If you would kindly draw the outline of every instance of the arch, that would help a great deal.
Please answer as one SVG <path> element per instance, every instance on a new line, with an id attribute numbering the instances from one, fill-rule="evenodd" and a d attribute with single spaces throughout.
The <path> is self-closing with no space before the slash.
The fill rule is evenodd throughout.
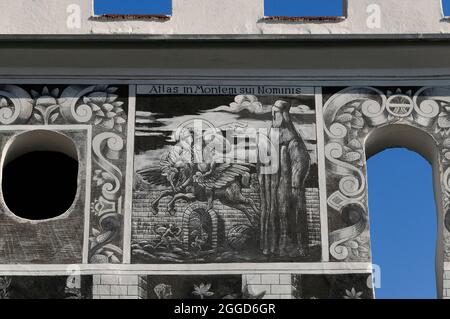
<path id="1" fill-rule="evenodd" d="M 433 177 L 433 184 L 436 207 L 437 224 L 439 225 L 438 230 L 436 246 L 435 262 L 436 272 L 436 286 L 439 292 L 443 290 L 444 256 L 444 239 L 443 235 L 444 225 L 443 220 L 445 216 L 445 212 L 442 206 L 442 199 L 441 178 L 439 172 L 440 171 L 438 143 L 432 135 L 418 127 L 402 124 L 395 124 L 377 128 L 369 132 L 366 138 L 365 144 L 366 160 L 378 153 L 386 149 L 400 147 L 408 149 L 422 156 L 429 162 L 432 167 Z M 368 189 L 368 196 L 370 196 L 370 189 Z"/>
<path id="2" fill-rule="evenodd" d="M 433 165 L 434 190 L 438 219 L 438 240 L 436 256 L 436 265 L 438 294 L 441 298 L 443 291 L 443 274 L 445 261 L 450 261 L 450 232 L 445 228 L 446 212 L 449 208 L 450 146 L 450 87 L 425 87 L 404 92 L 400 89 L 377 88 L 360 86 L 346 88 L 331 96 L 323 106 L 325 141 L 325 153 L 327 169 L 327 193 L 328 214 L 334 221 L 329 228 L 329 242 L 330 260 L 337 261 L 371 262 L 370 253 L 357 253 L 361 250 L 370 252 L 370 241 L 367 180 L 366 175 L 366 158 L 384 149 L 394 147 L 406 147 L 424 156 Z"/>
<path id="3" fill-rule="evenodd" d="M 369 208 L 372 262 L 381 273 L 374 295 L 378 298 L 437 298 L 437 271 L 436 266 L 441 264 L 435 260 L 438 253 L 437 246 L 437 208 L 433 187 L 433 177 L 432 166 L 425 157 L 413 150 L 404 147 L 386 148 L 367 159 L 368 191 L 368 204 Z"/>
<path id="4" fill-rule="evenodd" d="M 183 245 L 186 250 L 190 249 L 190 218 L 193 213 L 198 211 L 202 211 L 209 215 L 211 223 L 211 248 L 213 249 L 217 248 L 217 243 L 218 243 L 217 239 L 218 219 L 217 214 L 213 209 L 208 209 L 208 205 L 200 202 L 190 204 L 183 213 L 182 218 L 182 239 Z"/>

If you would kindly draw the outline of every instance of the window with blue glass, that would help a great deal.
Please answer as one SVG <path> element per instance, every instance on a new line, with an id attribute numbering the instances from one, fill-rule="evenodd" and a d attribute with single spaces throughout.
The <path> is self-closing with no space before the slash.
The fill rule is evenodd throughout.
<path id="1" fill-rule="evenodd" d="M 299 17 L 313 17 L 336 16 L 344 16 L 344 0 L 265 0 L 265 16 L 276 16 Z"/>
<path id="2" fill-rule="evenodd" d="M 446 16 L 446 17 L 450 16 L 450 0 L 442 0 L 442 4 L 444 16 Z"/>
<path id="3" fill-rule="evenodd" d="M 109 14 L 114 15 L 171 15 L 172 9 L 172 0 L 94 0 L 94 15 L 105 15 Z"/>

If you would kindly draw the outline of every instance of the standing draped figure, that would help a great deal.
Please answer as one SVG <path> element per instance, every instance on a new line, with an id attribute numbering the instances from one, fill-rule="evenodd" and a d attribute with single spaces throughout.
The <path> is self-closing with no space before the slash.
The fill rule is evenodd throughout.
<path id="1" fill-rule="evenodd" d="M 289 256 L 293 257 L 304 256 L 308 255 L 308 235 L 305 190 L 305 180 L 308 174 L 310 165 L 310 158 L 305 143 L 292 123 L 289 112 L 292 104 L 282 100 L 277 100 L 271 109 L 273 116 L 271 130 L 277 130 L 269 135 L 278 134 L 278 157 L 279 163 L 277 169 L 270 174 L 266 174 L 259 170 L 261 204 L 261 217 L 260 248 L 265 255 L 276 256 Z"/>

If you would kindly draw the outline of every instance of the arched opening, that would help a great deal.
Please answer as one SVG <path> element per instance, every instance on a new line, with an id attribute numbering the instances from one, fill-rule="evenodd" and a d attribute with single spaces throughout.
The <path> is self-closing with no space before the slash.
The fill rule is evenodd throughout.
<path id="1" fill-rule="evenodd" d="M 369 207 L 371 230 L 372 262 L 380 266 L 381 274 L 380 288 L 376 292 L 376 298 L 434 298 L 442 295 L 442 273 L 443 261 L 441 215 L 440 210 L 440 180 L 435 142 L 429 134 L 411 126 L 403 125 L 390 125 L 375 130 L 369 135 L 366 144 L 367 159 L 376 154 L 368 161 Z M 434 211 L 438 211 L 436 219 Z"/>
<path id="2" fill-rule="evenodd" d="M 75 199 L 77 191 L 78 169 L 78 159 L 76 147 L 72 140 L 62 134 L 51 131 L 37 130 L 23 133 L 14 138 L 6 150 L 2 163 L 2 193 L 4 202 L 10 211 L 17 216 L 29 220 L 42 220 L 56 217 L 65 213 L 71 206 Z"/>
<path id="3" fill-rule="evenodd" d="M 197 208 L 190 214 L 189 219 L 189 248 L 192 250 L 202 250 L 200 251 L 208 250 L 212 248 L 212 241 L 213 227 L 212 220 L 209 214 L 205 210 L 201 208 Z"/>
<path id="4" fill-rule="evenodd" d="M 379 289 L 376 289 L 376 297 L 381 298 L 436 298 L 436 292 L 434 262 L 437 224 L 433 212 L 435 208 L 432 186 L 432 169 L 430 164 L 418 154 L 403 148 L 396 148 L 383 151 L 372 157 L 367 164 L 368 171 L 369 207 L 371 223 L 372 247 L 372 257 L 373 263 L 381 267 L 382 275 Z"/>
<path id="5" fill-rule="evenodd" d="M 211 209 L 208 210 L 208 204 L 197 202 L 189 205 L 185 210 L 182 217 L 182 237 L 183 245 L 186 250 L 202 251 L 217 248 L 218 240 L 218 217 L 215 211 Z"/>

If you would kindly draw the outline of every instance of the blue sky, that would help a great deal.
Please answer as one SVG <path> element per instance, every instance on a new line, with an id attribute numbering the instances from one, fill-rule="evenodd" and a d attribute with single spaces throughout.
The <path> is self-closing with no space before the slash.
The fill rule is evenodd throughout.
<path id="1" fill-rule="evenodd" d="M 371 220 L 371 229 L 374 263 L 381 265 L 382 275 L 382 286 L 376 293 L 378 298 L 436 298 L 434 261 L 435 255 L 436 225 L 435 207 L 432 190 L 431 167 L 425 160 L 415 153 L 402 149 L 385 150 L 368 161 L 369 193 L 369 204 Z M 299 16 L 332 15 L 342 15 L 342 0 L 265 0 L 265 15 L 295 15 Z M 124 14 L 171 14 L 171 1 L 165 0 L 95 0 L 95 14 L 107 13 Z M 444 4 L 445 12 L 450 12 L 450 0 L 445 0 Z"/>
<path id="2" fill-rule="evenodd" d="M 369 159 L 368 166 L 369 212 L 370 210 L 373 262 L 381 266 L 381 289 L 377 289 L 376 298 L 436 298 L 435 273 L 435 248 L 437 227 L 436 220 L 436 212 L 433 194 L 431 165 L 418 154 L 405 149 L 396 148 L 383 151 Z"/>
<path id="3" fill-rule="evenodd" d="M 270 16 L 338 16 L 343 15 L 343 0 L 265 0 L 265 15 Z M 99 14 L 165 14 L 170 15 L 172 6 L 171 0 L 94 0 L 94 13 Z M 450 0 L 444 0 L 443 3 L 445 15 L 450 15 Z"/>

